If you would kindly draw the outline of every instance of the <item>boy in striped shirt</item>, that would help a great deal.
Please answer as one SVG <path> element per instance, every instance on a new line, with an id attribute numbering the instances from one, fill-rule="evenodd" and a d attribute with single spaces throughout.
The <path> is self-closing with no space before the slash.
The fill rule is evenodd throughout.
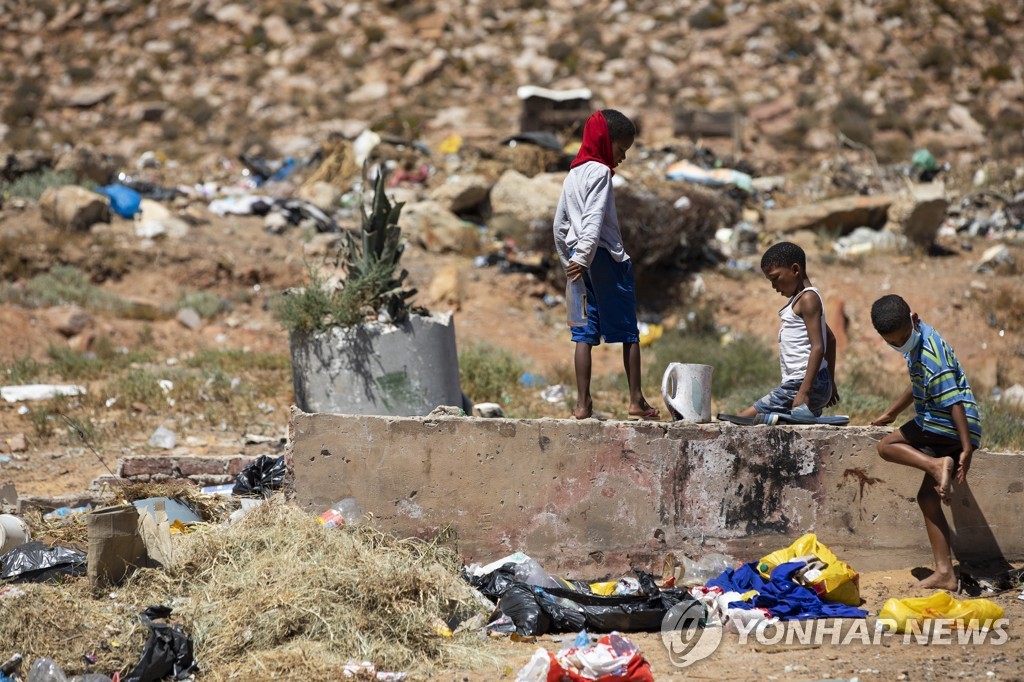
<path id="1" fill-rule="evenodd" d="M 949 504 L 954 476 L 960 485 L 965 483 L 974 450 L 980 445 L 981 428 L 976 401 L 953 350 L 931 326 L 924 324 L 899 295 L 887 295 L 875 301 L 870 312 L 874 328 L 891 347 L 905 356 L 910 374 L 910 386 L 883 415 L 871 422 L 873 426 L 889 424 L 913 402 L 916 412 L 915 418 L 881 440 L 878 446 L 879 455 L 885 460 L 920 469 L 925 475 L 917 496 L 936 563 L 936 572 L 918 583 L 916 587 L 955 590 L 957 585 L 950 554 L 950 530 L 940 504 Z"/>

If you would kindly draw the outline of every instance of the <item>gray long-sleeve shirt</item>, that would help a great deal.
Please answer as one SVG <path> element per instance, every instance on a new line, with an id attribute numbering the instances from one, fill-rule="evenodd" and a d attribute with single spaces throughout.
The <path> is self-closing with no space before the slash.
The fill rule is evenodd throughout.
<path id="1" fill-rule="evenodd" d="M 570 170 L 564 182 L 556 212 L 553 226 L 556 249 L 564 268 L 568 267 L 570 260 L 589 268 L 598 247 L 604 247 L 615 261 L 621 262 L 630 259 L 623 246 L 612 190 L 612 174 L 608 167 L 596 161 L 590 161 Z M 575 254 L 570 258 L 570 254 L 575 248 Z"/>

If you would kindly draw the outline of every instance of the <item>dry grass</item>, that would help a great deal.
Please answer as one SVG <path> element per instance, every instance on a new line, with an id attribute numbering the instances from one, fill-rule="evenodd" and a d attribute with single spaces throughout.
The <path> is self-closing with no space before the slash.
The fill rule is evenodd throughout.
<path id="1" fill-rule="evenodd" d="M 203 680 L 291 678 L 315 681 L 339 680 L 341 666 L 351 658 L 373 661 L 379 669 L 408 671 L 414 679 L 428 679 L 440 669 L 498 669 L 499 661 L 480 647 L 476 632 L 467 631 L 446 639 L 434 631 L 438 617 L 452 626 L 482 611 L 472 589 L 459 577 L 460 560 L 453 550 L 417 539 L 401 540 L 364 526 L 325 530 L 314 517 L 276 498 L 231 527 L 206 526 L 187 536 L 174 536 L 175 561 L 167 570 L 142 569 L 116 590 L 117 597 L 93 597 L 84 578 L 73 579 L 64 585 L 29 585 L 24 596 L 5 600 L 0 639 L 29 659 L 45 655 L 54 658 L 69 676 L 83 670 L 83 655 L 95 652 L 100 658 L 96 671 L 125 670 L 137 660 L 146 634 L 135 617 L 147 604 L 168 603 L 194 642 Z"/>

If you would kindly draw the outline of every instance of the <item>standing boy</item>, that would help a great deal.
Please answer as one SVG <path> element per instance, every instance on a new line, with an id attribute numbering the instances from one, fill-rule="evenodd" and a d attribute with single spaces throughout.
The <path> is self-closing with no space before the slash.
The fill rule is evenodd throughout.
<path id="1" fill-rule="evenodd" d="M 834 378 L 836 360 L 834 335 L 826 323 L 821 295 L 817 288 L 813 287 L 806 271 L 806 255 L 801 247 L 789 242 L 782 242 L 772 246 L 763 254 L 760 265 L 763 273 L 776 292 L 789 299 L 787 304 L 778 312 L 781 322 L 778 338 L 782 384 L 739 414 L 745 417 L 752 417 L 758 414 L 789 412 L 800 406 L 805 406 L 816 417 L 820 416 L 823 408 L 840 402 Z"/>
<path id="2" fill-rule="evenodd" d="M 555 244 L 569 281 L 583 279 L 586 290 L 586 324 L 572 328 L 572 340 L 576 343 L 574 359 L 578 396 L 573 416 L 580 420 L 592 416 L 593 406 L 590 392 L 592 347 L 600 344 L 602 336 L 606 343 L 623 343 L 623 361 L 630 393 L 629 415 L 631 419 L 656 419 L 659 413 L 644 398 L 641 388 L 641 362 L 632 264 L 623 246 L 612 190 L 613 169 L 623 161 L 635 138 L 636 128 L 630 119 L 618 111 L 607 109 L 592 114 L 586 122 L 581 147 L 564 182 L 553 226 Z"/>
<path id="3" fill-rule="evenodd" d="M 950 503 L 954 473 L 958 484 L 964 484 L 974 451 L 980 444 L 981 428 L 976 401 L 953 350 L 934 329 L 922 322 L 899 295 L 886 295 L 872 305 L 871 317 L 874 328 L 891 347 L 905 356 L 910 374 L 910 385 L 885 413 L 871 423 L 875 425 L 888 425 L 913 402 L 916 412 L 915 418 L 881 440 L 877 449 L 882 459 L 922 470 L 925 474 L 917 496 L 936 564 L 936 572 L 917 583 L 917 587 L 955 590 L 957 585 L 950 553 L 950 530 L 941 507 L 941 502 Z"/>

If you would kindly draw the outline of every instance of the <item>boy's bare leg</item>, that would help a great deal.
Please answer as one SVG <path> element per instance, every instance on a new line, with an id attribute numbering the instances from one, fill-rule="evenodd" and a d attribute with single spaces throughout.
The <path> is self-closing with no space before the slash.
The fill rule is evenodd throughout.
<path id="1" fill-rule="evenodd" d="M 594 411 L 590 391 L 592 359 L 591 355 L 592 345 L 580 342 L 576 342 L 574 357 L 574 365 L 578 393 L 577 404 L 573 412 L 573 416 L 578 419 L 585 419 L 590 417 Z"/>
<path id="2" fill-rule="evenodd" d="M 753 417 L 757 415 L 757 411 L 755 407 L 750 406 L 739 413 L 737 416 L 746 417 Z"/>
<path id="3" fill-rule="evenodd" d="M 916 588 L 956 590 L 957 582 L 950 555 L 950 530 L 942 509 L 942 501 L 937 491 L 936 481 L 932 476 L 925 474 L 917 496 L 918 503 L 924 516 L 926 530 L 933 553 L 936 569 L 934 573 L 916 584 Z"/>
<path id="4" fill-rule="evenodd" d="M 641 355 L 639 343 L 623 343 L 623 362 L 628 384 L 630 397 L 629 414 L 634 416 L 645 415 L 654 410 L 656 416 L 657 411 L 648 403 L 642 393 L 641 381 Z"/>
<path id="5" fill-rule="evenodd" d="M 937 458 L 929 456 L 910 445 L 903 437 L 901 431 L 897 430 L 884 437 L 879 443 L 878 450 L 881 457 L 887 461 L 917 468 L 932 478 L 936 483 L 936 493 L 943 502 L 949 504 L 955 470 L 954 460 L 950 457 Z"/>

